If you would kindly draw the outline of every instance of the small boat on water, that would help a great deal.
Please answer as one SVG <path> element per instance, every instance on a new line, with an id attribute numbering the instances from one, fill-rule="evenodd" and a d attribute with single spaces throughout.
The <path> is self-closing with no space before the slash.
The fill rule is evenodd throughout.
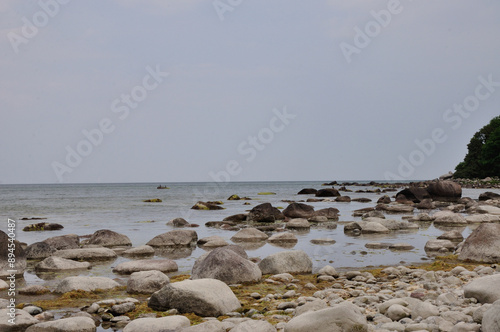
<path id="1" fill-rule="evenodd" d="M 166 186 L 164 186 L 160 185 L 156 188 L 159 189 L 170 189 Z"/>

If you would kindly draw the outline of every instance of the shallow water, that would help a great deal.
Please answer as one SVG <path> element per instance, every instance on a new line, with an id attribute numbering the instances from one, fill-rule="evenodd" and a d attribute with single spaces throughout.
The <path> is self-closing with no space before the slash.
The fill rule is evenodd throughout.
<path id="1" fill-rule="evenodd" d="M 229 242 L 235 232 L 204 227 L 207 221 L 219 221 L 228 216 L 246 211 L 263 202 L 270 202 L 273 206 L 285 208 L 288 204 L 281 200 L 305 200 L 313 195 L 295 195 L 303 188 L 322 189 L 321 182 L 252 182 L 248 183 L 165 183 L 170 189 L 158 190 L 155 183 L 123 184 L 68 184 L 46 185 L 0 185 L 0 229 L 6 231 L 8 218 L 17 220 L 17 240 L 30 244 L 55 236 L 73 233 L 80 235 L 88 235 L 100 229 L 109 229 L 127 235 L 135 246 L 143 245 L 155 236 L 173 229 L 165 224 L 171 219 L 181 217 L 200 226 L 196 230 L 199 238 L 215 235 L 221 236 Z M 381 194 L 352 192 L 343 194 L 352 198 L 363 197 L 372 199 L 372 203 L 352 203 L 329 202 L 307 203 L 319 209 L 333 206 L 341 211 L 337 229 L 313 228 L 308 232 L 295 233 L 299 240 L 292 250 L 303 250 L 313 259 L 314 271 L 328 264 L 338 268 L 360 268 L 368 266 L 391 265 L 417 263 L 428 258 L 423 248 L 428 240 L 442 234 L 444 229 L 438 229 L 429 224 L 421 224 L 418 230 L 407 232 L 397 232 L 386 235 L 363 235 L 355 237 L 344 235 L 344 223 L 361 219 L 351 216 L 353 210 L 374 206 Z M 179 273 L 189 273 L 196 258 L 206 252 L 200 248 L 165 256 L 175 260 L 179 267 Z M 113 261 L 93 264 L 93 269 L 76 273 L 82 275 L 105 276 L 115 278 L 126 278 L 112 273 L 112 267 L 130 258 L 119 257 Z M 22 217 L 42 217 L 48 219 L 43 221 L 62 224 L 65 229 L 49 232 L 24 232 L 21 228 L 40 221 L 27 220 L 23 222 Z M 413 245 L 415 249 L 403 252 L 367 249 L 364 244 L 374 241 L 394 243 L 405 242 Z M 43 284 L 51 288 L 63 277 L 45 274 L 35 275 L 31 264 L 24 277 L 27 284 Z M 262 242 L 260 247 L 249 248 L 247 252 L 250 257 L 264 258 L 270 254 L 288 249 Z M 197 211 L 189 208 L 199 200 L 223 200 L 225 209 L 213 211 Z M 332 245 L 315 245 L 310 243 L 311 239 L 327 237 L 337 241 Z M 464 189 L 463 195 L 476 199 L 485 190 Z M 231 194 L 250 197 L 252 201 L 227 201 Z M 153 198 L 161 198 L 163 203 L 145 203 L 141 201 Z M 347 187 L 354 191 L 358 190 L 377 189 L 370 187 L 354 187 Z M 470 234 L 471 229 L 467 227 L 463 229 L 464 238 Z M 402 215 L 391 215 L 386 218 L 401 220 Z M 277 195 L 258 195 L 259 192 L 273 192 Z M 397 192 L 388 192 L 390 197 Z M 242 205 L 247 202 L 252 205 Z"/>

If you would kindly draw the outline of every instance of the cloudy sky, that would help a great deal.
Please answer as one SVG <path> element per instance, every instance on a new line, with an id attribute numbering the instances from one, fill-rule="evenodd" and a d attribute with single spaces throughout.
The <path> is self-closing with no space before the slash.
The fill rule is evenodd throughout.
<path id="1" fill-rule="evenodd" d="M 4 0 L 0 1 L 0 183 L 224 181 L 430 179 L 452 170 L 464 157 L 468 141 L 474 133 L 500 112 L 500 39 L 500 2 L 492 0 L 397 1 L 333 0 L 302 1 L 286 0 L 115 0 L 111 1 L 51 0 L 27 1 Z"/>

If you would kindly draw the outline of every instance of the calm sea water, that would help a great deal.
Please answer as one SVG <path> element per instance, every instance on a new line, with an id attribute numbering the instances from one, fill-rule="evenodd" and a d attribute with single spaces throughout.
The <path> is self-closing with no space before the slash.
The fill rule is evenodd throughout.
<path id="1" fill-rule="evenodd" d="M 208 183 L 160 183 L 170 188 L 165 190 L 155 189 L 159 183 L 18 185 L 0 185 L 0 229 L 6 231 L 8 218 L 17 220 L 17 240 L 30 244 L 54 236 L 68 234 L 88 235 L 100 229 L 108 229 L 127 235 L 135 246 L 143 245 L 157 235 L 173 229 L 165 224 L 173 218 L 182 217 L 201 226 L 196 229 L 199 238 L 214 235 L 222 236 L 229 242 L 235 232 L 204 227 L 207 221 L 219 221 L 228 216 L 246 211 L 263 202 L 270 202 L 273 206 L 285 208 L 288 204 L 281 200 L 303 200 L 312 196 L 296 195 L 303 188 L 322 189 L 321 182 L 245 182 L 220 184 Z M 315 270 L 329 264 L 337 268 L 360 268 L 372 265 L 396 265 L 403 261 L 407 263 L 421 262 L 426 256 L 423 248 L 427 240 L 439 236 L 443 231 L 428 225 L 415 231 L 402 233 L 354 237 L 345 235 L 343 231 L 343 223 L 360 219 L 351 216 L 353 210 L 374 206 L 380 193 L 343 193 L 353 198 L 362 197 L 373 199 L 372 203 L 349 203 L 329 202 L 309 203 L 317 209 L 332 207 L 340 209 L 340 218 L 337 229 L 313 228 L 308 232 L 296 233 L 299 241 L 293 248 L 303 250 L 312 257 Z M 189 273 L 196 258 L 206 252 L 200 247 L 166 256 L 176 260 L 179 266 L 179 273 Z M 65 229 L 49 232 L 24 232 L 21 228 L 37 221 L 23 221 L 21 218 L 44 217 L 44 221 L 63 225 Z M 396 243 L 403 242 L 412 244 L 416 248 L 408 252 L 394 252 L 387 250 L 371 250 L 364 247 L 366 243 L 375 241 Z M 120 257 L 114 261 L 96 265 L 84 274 L 116 277 L 111 271 L 112 267 L 128 259 Z M 198 200 L 223 200 L 225 209 L 214 211 L 199 211 L 190 209 Z M 263 257 L 287 249 L 264 243 L 247 251 L 250 257 Z M 47 277 L 37 276 L 31 267 L 25 274 L 26 282 L 45 284 L 50 283 Z M 334 245 L 315 245 L 310 243 L 311 239 L 325 237 L 337 240 Z M 244 201 L 226 201 L 232 193 L 252 198 L 249 205 L 243 205 Z M 464 196 L 475 198 L 484 190 L 464 189 Z M 143 199 L 160 198 L 163 203 L 144 203 Z M 259 192 L 273 192 L 277 195 L 258 195 Z M 463 230 L 464 237 L 471 233 L 471 229 L 467 228 Z M 375 188 L 364 187 L 347 187 L 353 190 Z M 401 215 L 391 215 L 386 217 L 401 220 Z"/>

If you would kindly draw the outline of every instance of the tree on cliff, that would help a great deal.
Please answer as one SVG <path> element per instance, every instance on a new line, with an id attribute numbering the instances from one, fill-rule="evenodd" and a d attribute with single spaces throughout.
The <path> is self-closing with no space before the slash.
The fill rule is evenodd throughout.
<path id="1" fill-rule="evenodd" d="M 500 116 L 498 116 L 489 121 L 491 122 L 475 133 L 468 145 L 468 152 L 463 161 L 456 166 L 454 177 L 457 178 L 482 178 L 496 176 L 500 176 Z"/>

